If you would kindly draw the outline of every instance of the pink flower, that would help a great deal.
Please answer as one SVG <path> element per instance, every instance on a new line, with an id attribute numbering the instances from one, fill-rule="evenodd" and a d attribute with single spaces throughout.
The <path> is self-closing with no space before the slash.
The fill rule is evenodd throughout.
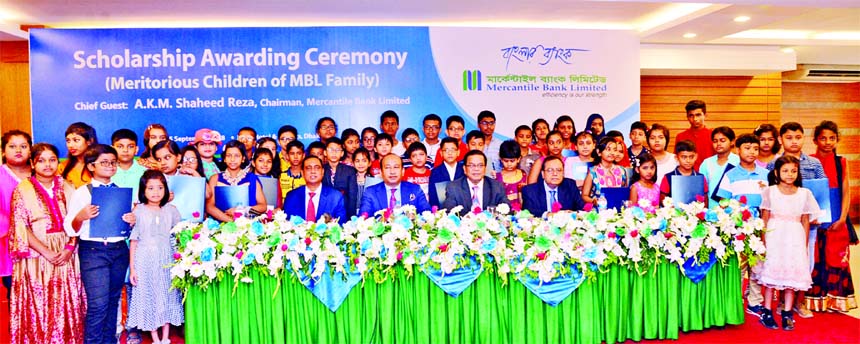
<path id="1" fill-rule="evenodd" d="M 447 244 L 443 244 L 438 247 L 438 249 L 442 252 L 446 252 L 448 250 L 448 246 Z"/>
<path id="2" fill-rule="evenodd" d="M 243 216 L 243 214 L 242 213 L 237 211 L 238 212 L 234 212 L 233 215 L 234 219 L 237 219 Z"/>
<path id="3" fill-rule="evenodd" d="M 360 259 L 357 257 L 353 259 L 353 263 L 354 265 L 358 265 L 360 263 Z"/>
<path id="4" fill-rule="evenodd" d="M 401 251 L 402 252 L 398 252 L 397 255 L 397 260 L 399 261 L 403 259 L 403 252 Z"/>
<path id="5" fill-rule="evenodd" d="M 551 212 L 555 213 L 561 210 L 561 206 L 560 202 L 557 201 L 553 203 L 552 206 Z"/>
<path id="6" fill-rule="evenodd" d="M 367 212 L 363 212 L 361 215 L 361 217 L 366 219 L 369 216 Z"/>
<path id="7" fill-rule="evenodd" d="M 667 239 L 669 239 L 673 237 L 673 233 L 671 232 L 664 232 L 664 237 Z"/>
<path id="8" fill-rule="evenodd" d="M 705 211 L 701 212 L 696 215 L 697 217 L 700 221 L 704 221 L 705 219 L 705 212 L 703 212 Z"/>
<path id="9" fill-rule="evenodd" d="M 273 216 L 273 210 L 268 210 L 266 214 L 268 219 L 270 219 L 271 220 Z"/>
<path id="10" fill-rule="evenodd" d="M 238 251 L 236 255 L 237 260 L 238 259 L 241 259 L 243 257 L 244 253 L 243 251 Z"/>
<path id="11" fill-rule="evenodd" d="M 180 260 L 182 257 L 180 253 L 175 253 L 174 252 L 173 257 L 175 260 Z"/>
<path id="12" fill-rule="evenodd" d="M 287 251 L 289 248 L 287 244 L 282 244 L 281 246 L 281 250 L 283 251 Z"/>
<path id="13" fill-rule="evenodd" d="M 630 236 L 633 238 L 636 238 L 637 237 L 639 233 L 638 234 L 638 230 L 633 230 L 630 232 Z"/>
<path id="14" fill-rule="evenodd" d="M 704 196 L 700 195 L 696 195 L 696 202 L 704 202 L 705 200 Z"/>
<path id="15" fill-rule="evenodd" d="M 744 209 L 742 213 L 742 220 L 744 221 L 748 220 L 751 216 L 752 215 L 750 211 L 748 209 Z"/>
<path id="16" fill-rule="evenodd" d="M 744 195 L 743 195 L 739 198 L 739 202 L 744 205 L 747 204 L 747 197 Z"/>
<path id="17" fill-rule="evenodd" d="M 607 235 L 608 238 L 613 239 L 617 237 L 616 233 L 614 232 L 608 232 Z"/>
<path id="18" fill-rule="evenodd" d="M 536 258 L 537 258 L 542 261 L 546 259 L 546 252 L 540 252 L 536 254 Z"/>
<path id="19" fill-rule="evenodd" d="M 474 215 L 475 214 L 480 214 L 482 211 L 481 207 L 477 206 L 475 207 L 474 207 L 472 211 Z"/>
<path id="20" fill-rule="evenodd" d="M 735 238 L 738 240 L 744 240 L 746 237 L 746 235 L 742 233 L 740 234 L 738 234 Z"/>
<path id="21" fill-rule="evenodd" d="M 200 213 L 196 211 L 192 213 L 192 217 L 195 218 L 196 218 L 200 217 Z"/>
<path id="22" fill-rule="evenodd" d="M 431 213 L 435 214 L 438 210 L 438 206 L 435 205 L 431 207 Z"/>
<path id="23" fill-rule="evenodd" d="M 383 215 L 384 220 L 388 220 L 392 214 L 392 209 L 386 209 Z"/>
<path id="24" fill-rule="evenodd" d="M 306 245 L 310 245 L 313 241 L 310 237 L 306 237 L 304 241 Z"/>
<path id="25" fill-rule="evenodd" d="M 194 240 L 199 239 L 200 235 L 199 233 L 195 233 L 192 237 Z"/>
<path id="26" fill-rule="evenodd" d="M 512 210 L 516 212 L 518 212 L 522 210 L 522 207 L 520 203 L 518 202 L 516 202 L 512 204 Z"/>

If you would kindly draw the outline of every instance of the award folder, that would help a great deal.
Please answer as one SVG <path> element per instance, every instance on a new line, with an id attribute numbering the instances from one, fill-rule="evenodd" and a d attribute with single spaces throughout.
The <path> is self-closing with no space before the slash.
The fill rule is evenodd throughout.
<path id="1" fill-rule="evenodd" d="M 697 196 L 704 197 L 706 193 L 704 185 L 705 182 L 704 175 L 687 176 L 673 175 L 671 177 L 671 199 L 677 204 L 688 204 L 696 201 Z"/>
<path id="2" fill-rule="evenodd" d="M 630 187 L 601 187 L 600 191 L 602 196 L 607 200 L 607 208 L 613 208 L 619 211 L 621 210 L 622 206 L 624 206 L 626 201 L 629 201 L 630 193 Z"/>
<path id="3" fill-rule="evenodd" d="M 817 219 L 820 224 L 828 223 L 832 223 L 831 195 L 828 178 L 820 178 L 818 179 L 814 179 L 802 180 L 802 185 L 811 191 L 821 211 L 820 215 Z M 810 217 L 810 221 L 812 221 L 813 217 Z"/>
<path id="4" fill-rule="evenodd" d="M 196 222 L 200 222 L 204 219 L 205 209 L 205 199 L 206 179 L 202 177 L 197 177 L 182 175 L 178 175 L 167 178 L 169 190 L 173 193 L 173 200 L 169 203 L 176 207 L 181 215 L 181 219 Z"/>
<path id="5" fill-rule="evenodd" d="M 447 198 L 447 195 L 446 188 L 449 183 L 448 181 L 444 181 L 442 182 L 438 182 L 434 184 L 439 202 L 440 206 Z"/>
<path id="6" fill-rule="evenodd" d="M 570 178 L 579 181 L 583 181 L 586 179 L 589 169 L 589 162 L 584 162 L 579 161 L 577 162 L 571 162 L 566 164 L 565 168 L 569 168 L 571 171 L 569 174 Z"/>
<path id="7" fill-rule="evenodd" d="M 98 238 L 115 237 L 127 237 L 130 233 L 130 225 L 122 220 L 122 216 L 127 213 L 131 212 L 132 198 L 132 188 L 108 187 L 93 187 L 91 204 L 99 207 L 98 211 L 99 215 L 90 220 L 90 237 Z"/>
<path id="8" fill-rule="evenodd" d="M 250 202 L 249 189 L 248 185 L 241 185 L 239 186 L 216 186 L 214 192 L 216 207 L 221 210 L 225 211 L 238 206 L 249 206 Z"/>
<path id="9" fill-rule="evenodd" d="M 273 209 L 277 206 L 278 194 L 278 188 L 279 180 L 271 177 L 258 176 L 263 192 L 266 200 L 268 209 Z"/>

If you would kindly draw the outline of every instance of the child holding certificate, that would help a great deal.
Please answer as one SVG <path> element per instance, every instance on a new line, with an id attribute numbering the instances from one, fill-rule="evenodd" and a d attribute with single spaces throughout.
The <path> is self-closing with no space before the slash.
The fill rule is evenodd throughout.
<path id="1" fill-rule="evenodd" d="M 601 195 L 601 187 L 622 187 L 627 186 L 627 174 L 624 168 L 615 163 L 616 155 L 621 153 L 621 140 L 610 137 L 604 137 L 598 144 L 596 148 L 599 157 L 595 160 L 595 164 L 590 170 L 584 181 L 582 197 L 584 202 L 596 205 Z"/>
<path id="2" fill-rule="evenodd" d="M 90 225 L 92 220 L 100 216 L 112 216 L 108 214 L 100 214 L 99 206 L 94 206 L 93 189 L 105 187 L 109 188 L 116 187 L 111 180 L 117 169 L 117 153 L 114 148 L 103 144 L 96 144 L 89 147 L 83 157 L 84 164 L 92 176 L 91 183 L 77 188 L 68 203 L 68 215 L 64 221 L 64 229 L 69 236 L 79 237 L 79 255 L 82 281 L 86 292 L 87 305 L 84 335 L 84 343 L 102 343 L 116 341 L 117 308 L 129 263 L 129 251 L 123 233 L 127 228 L 118 223 L 114 223 L 111 228 L 97 228 Z M 134 225 L 135 216 L 129 212 L 121 215 L 122 221 Z M 129 197 L 126 204 L 130 208 L 131 202 Z"/>

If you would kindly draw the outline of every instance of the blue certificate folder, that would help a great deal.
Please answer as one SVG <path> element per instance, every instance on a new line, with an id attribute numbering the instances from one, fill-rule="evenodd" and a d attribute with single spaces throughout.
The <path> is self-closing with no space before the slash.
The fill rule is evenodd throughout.
<path id="1" fill-rule="evenodd" d="M 168 177 L 168 186 L 170 191 L 173 192 L 173 199 L 171 203 L 178 209 L 182 220 L 188 220 L 196 222 L 201 222 L 205 214 L 205 194 L 206 182 L 206 178 L 180 175 Z M 197 217 L 193 216 L 197 212 Z"/>
<path id="2" fill-rule="evenodd" d="M 271 177 L 258 176 L 267 204 L 268 208 L 273 209 L 277 205 L 278 195 L 278 186 L 279 180 Z"/>
<path id="3" fill-rule="evenodd" d="M 246 206 L 250 205 L 249 188 L 246 184 L 239 186 L 216 186 L 214 192 L 216 207 L 223 211 L 239 206 Z"/>
<path id="4" fill-rule="evenodd" d="M 818 217 L 819 224 L 832 223 L 831 194 L 828 178 L 820 178 L 818 179 L 814 179 L 802 180 L 802 185 L 811 191 L 819 207 L 822 211 L 821 216 Z M 813 219 L 809 218 L 811 222 Z"/>
<path id="5" fill-rule="evenodd" d="M 624 206 L 626 201 L 629 201 L 630 193 L 630 187 L 601 187 L 600 191 L 602 196 L 606 198 L 607 202 L 607 208 L 613 208 L 620 211 L 623 205 Z"/>
<path id="6" fill-rule="evenodd" d="M 99 207 L 99 215 L 90 220 L 90 236 L 98 238 L 113 237 L 127 237 L 130 233 L 130 225 L 122 220 L 122 216 L 127 213 L 131 212 L 132 198 L 132 188 L 108 187 L 94 187 L 92 190 L 92 199 L 91 204 Z"/>
<path id="7" fill-rule="evenodd" d="M 589 162 L 571 162 L 568 167 L 572 170 L 570 174 L 574 180 L 584 181 L 586 179 L 589 169 Z"/>
<path id="8" fill-rule="evenodd" d="M 688 204 L 696 201 L 696 196 L 700 196 L 704 197 L 706 193 L 704 185 L 705 182 L 704 175 L 686 176 L 673 175 L 671 178 L 671 199 L 677 204 Z"/>

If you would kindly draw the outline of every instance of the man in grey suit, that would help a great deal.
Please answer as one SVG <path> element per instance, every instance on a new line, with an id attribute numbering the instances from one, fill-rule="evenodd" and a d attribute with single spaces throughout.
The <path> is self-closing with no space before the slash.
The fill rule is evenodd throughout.
<path id="1" fill-rule="evenodd" d="M 465 177 L 454 180 L 447 185 L 446 190 L 447 197 L 441 206 L 449 210 L 457 206 L 462 206 L 461 216 L 477 208 L 484 209 L 488 207 L 494 207 L 502 203 L 510 204 L 505 194 L 505 190 L 502 184 L 496 180 L 485 176 L 488 160 L 484 153 L 478 150 L 472 150 L 465 155 L 463 167 L 465 173 Z"/>

